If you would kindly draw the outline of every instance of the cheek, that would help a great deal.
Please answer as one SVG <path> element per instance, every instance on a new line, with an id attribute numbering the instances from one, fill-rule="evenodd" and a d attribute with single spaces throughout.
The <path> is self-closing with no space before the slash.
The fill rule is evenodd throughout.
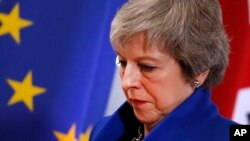
<path id="1" fill-rule="evenodd" d="M 149 86 L 147 90 L 151 96 L 154 100 L 156 109 L 157 109 L 161 112 L 166 114 L 167 113 L 168 113 L 171 108 L 172 110 L 173 105 L 174 105 L 179 102 L 178 97 L 180 88 L 178 85 L 178 83 L 171 78 L 172 79 L 168 78 L 167 79 L 159 80 L 152 82 Z"/>
<path id="2" fill-rule="evenodd" d="M 174 109 L 188 97 L 192 91 L 190 90 L 191 88 L 182 78 L 178 77 L 174 77 L 166 79 L 168 81 L 159 81 L 159 83 L 154 83 L 154 90 L 152 90 L 152 94 L 151 94 L 155 101 L 155 105 L 158 110 L 163 114 L 167 114 L 171 112 Z"/>
<path id="3" fill-rule="evenodd" d="M 151 92 L 151 95 L 154 100 L 156 108 L 160 110 L 164 109 L 162 108 L 169 104 L 169 100 L 171 100 L 172 99 L 168 88 L 167 87 L 161 88 L 163 87 L 159 87 L 158 88 L 157 83 L 155 87 Z"/>

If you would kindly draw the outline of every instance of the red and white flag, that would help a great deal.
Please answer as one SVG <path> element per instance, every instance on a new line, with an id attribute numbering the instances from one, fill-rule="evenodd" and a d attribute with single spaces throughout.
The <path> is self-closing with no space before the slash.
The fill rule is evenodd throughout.
<path id="1" fill-rule="evenodd" d="M 233 0 L 220 0 L 221 5 L 223 13 L 223 17 L 226 30 L 231 40 L 231 48 L 230 61 L 229 66 L 226 72 L 225 77 L 221 85 L 217 87 L 213 90 L 213 97 L 214 102 L 218 105 L 220 112 L 226 117 L 230 118 L 235 121 L 242 124 L 250 124 L 250 63 L 250 0 L 241 0 L 237 1 Z"/>

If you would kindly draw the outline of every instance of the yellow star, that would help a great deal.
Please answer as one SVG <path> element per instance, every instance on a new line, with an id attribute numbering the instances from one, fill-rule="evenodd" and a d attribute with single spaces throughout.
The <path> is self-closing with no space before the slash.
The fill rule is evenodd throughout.
<path id="1" fill-rule="evenodd" d="M 19 17 L 19 4 L 16 4 L 12 10 L 8 16 L 8 14 L 0 13 L 0 24 L 1 22 L 0 31 L 0 35 L 3 35 L 9 33 L 13 38 L 16 42 L 16 43 L 20 44 L 20 31 L 21 29 L 32 25 L 32 22 L 28 20 L 23 19 Z"/>
<path id="2" fill-rule="evenodd" d="M 36 86 L 35 87 L 32 83 L 32 73 L 33 72 L 29 71 L 22 82 L 19 82 L 15 80 L 7 79 L 7 82 L 12 88 L 15 92 L 9 101 L 8 104 L 10 106 L 19 102 L 24 102 L 24 103 L 30 111 L 33 111 L 33 99 L 34 97 L 43 93 L 47 90 L 46 89 Z"/>
<path id="3" fill-rule="evenodd" d="M 89 141 L 89 139 L 91 131 L 92 128 L 90 126 L 84 134 L 81 134 L 80 139 L 80 141 Z"/>
<path id="4" fill-rule="evenodd" d="M 75 139 L 76 129 L 76 124 L 73 124 L 67 134 L 62 133 L 57 131 L 53 131 L 54 134 L 58 140 L 59 141 L 77 141 L 76 137 Z"/>

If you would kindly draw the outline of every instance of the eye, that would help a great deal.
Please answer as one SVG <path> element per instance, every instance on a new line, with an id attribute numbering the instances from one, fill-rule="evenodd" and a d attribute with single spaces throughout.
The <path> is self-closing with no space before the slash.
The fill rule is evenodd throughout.
<path id="1" fill-rule="evenodd" d="M 127 64 L 127 62 L 125 60 L 117 58 L 116 63 L 119 67 L 125 68 Z"/>
<path id="2" fill-rule="evenodd" d="M 141 70 L 146 72 L 150 72 L 156 69 L 157 67 L 151 65 L 145 64 L 140 64 L 137 66 L 139 66 Z"/>

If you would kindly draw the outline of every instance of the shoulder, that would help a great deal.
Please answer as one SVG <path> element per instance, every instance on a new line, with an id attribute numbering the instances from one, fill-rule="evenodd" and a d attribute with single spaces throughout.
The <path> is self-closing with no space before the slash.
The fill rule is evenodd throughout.
<path id="1" fill-rule="evenodd" d="M 233 125 L 238 124 L 232 121 L 227 119 L 220 116 L 217 116 L 213 118 L 208 120 L 202 120 L 202 119 L 198 122 L 192 125 L 193 124 L 188 124 L 189 128 L 189 130 L 181 130 L 184 132 L 181 132 L 184 137 L 186 134 L 187 140 L 188 141 L 201 141 L 199 140 L 206 141 L 229 141 L 230 139 L 230 125 Z"/>
<path id="2" fill-rule="evenodd" d="M 239 124 L 231 120 L 225 118 L 221 116 L 219 116 L 215 118 L 211 121 L 211 125 L 214 125 L 216 128 L 216 130 L 224 131 L 224 133 L 229 133 L 230 124 L 231 125 L 239 125 Z"/>
<path id="3" fill-rule="evenodd" d="M 229 141 L 230 135 L 230 127 L 231 125 L 235 125 L 239 124 L 235 122 L 225 118 L 221 116 L 219 116 L 214 118 L 206 124 L 205 130 L 203 130 L 204 132 L 203 136 L 207 136 L 208 141 Z"/>

